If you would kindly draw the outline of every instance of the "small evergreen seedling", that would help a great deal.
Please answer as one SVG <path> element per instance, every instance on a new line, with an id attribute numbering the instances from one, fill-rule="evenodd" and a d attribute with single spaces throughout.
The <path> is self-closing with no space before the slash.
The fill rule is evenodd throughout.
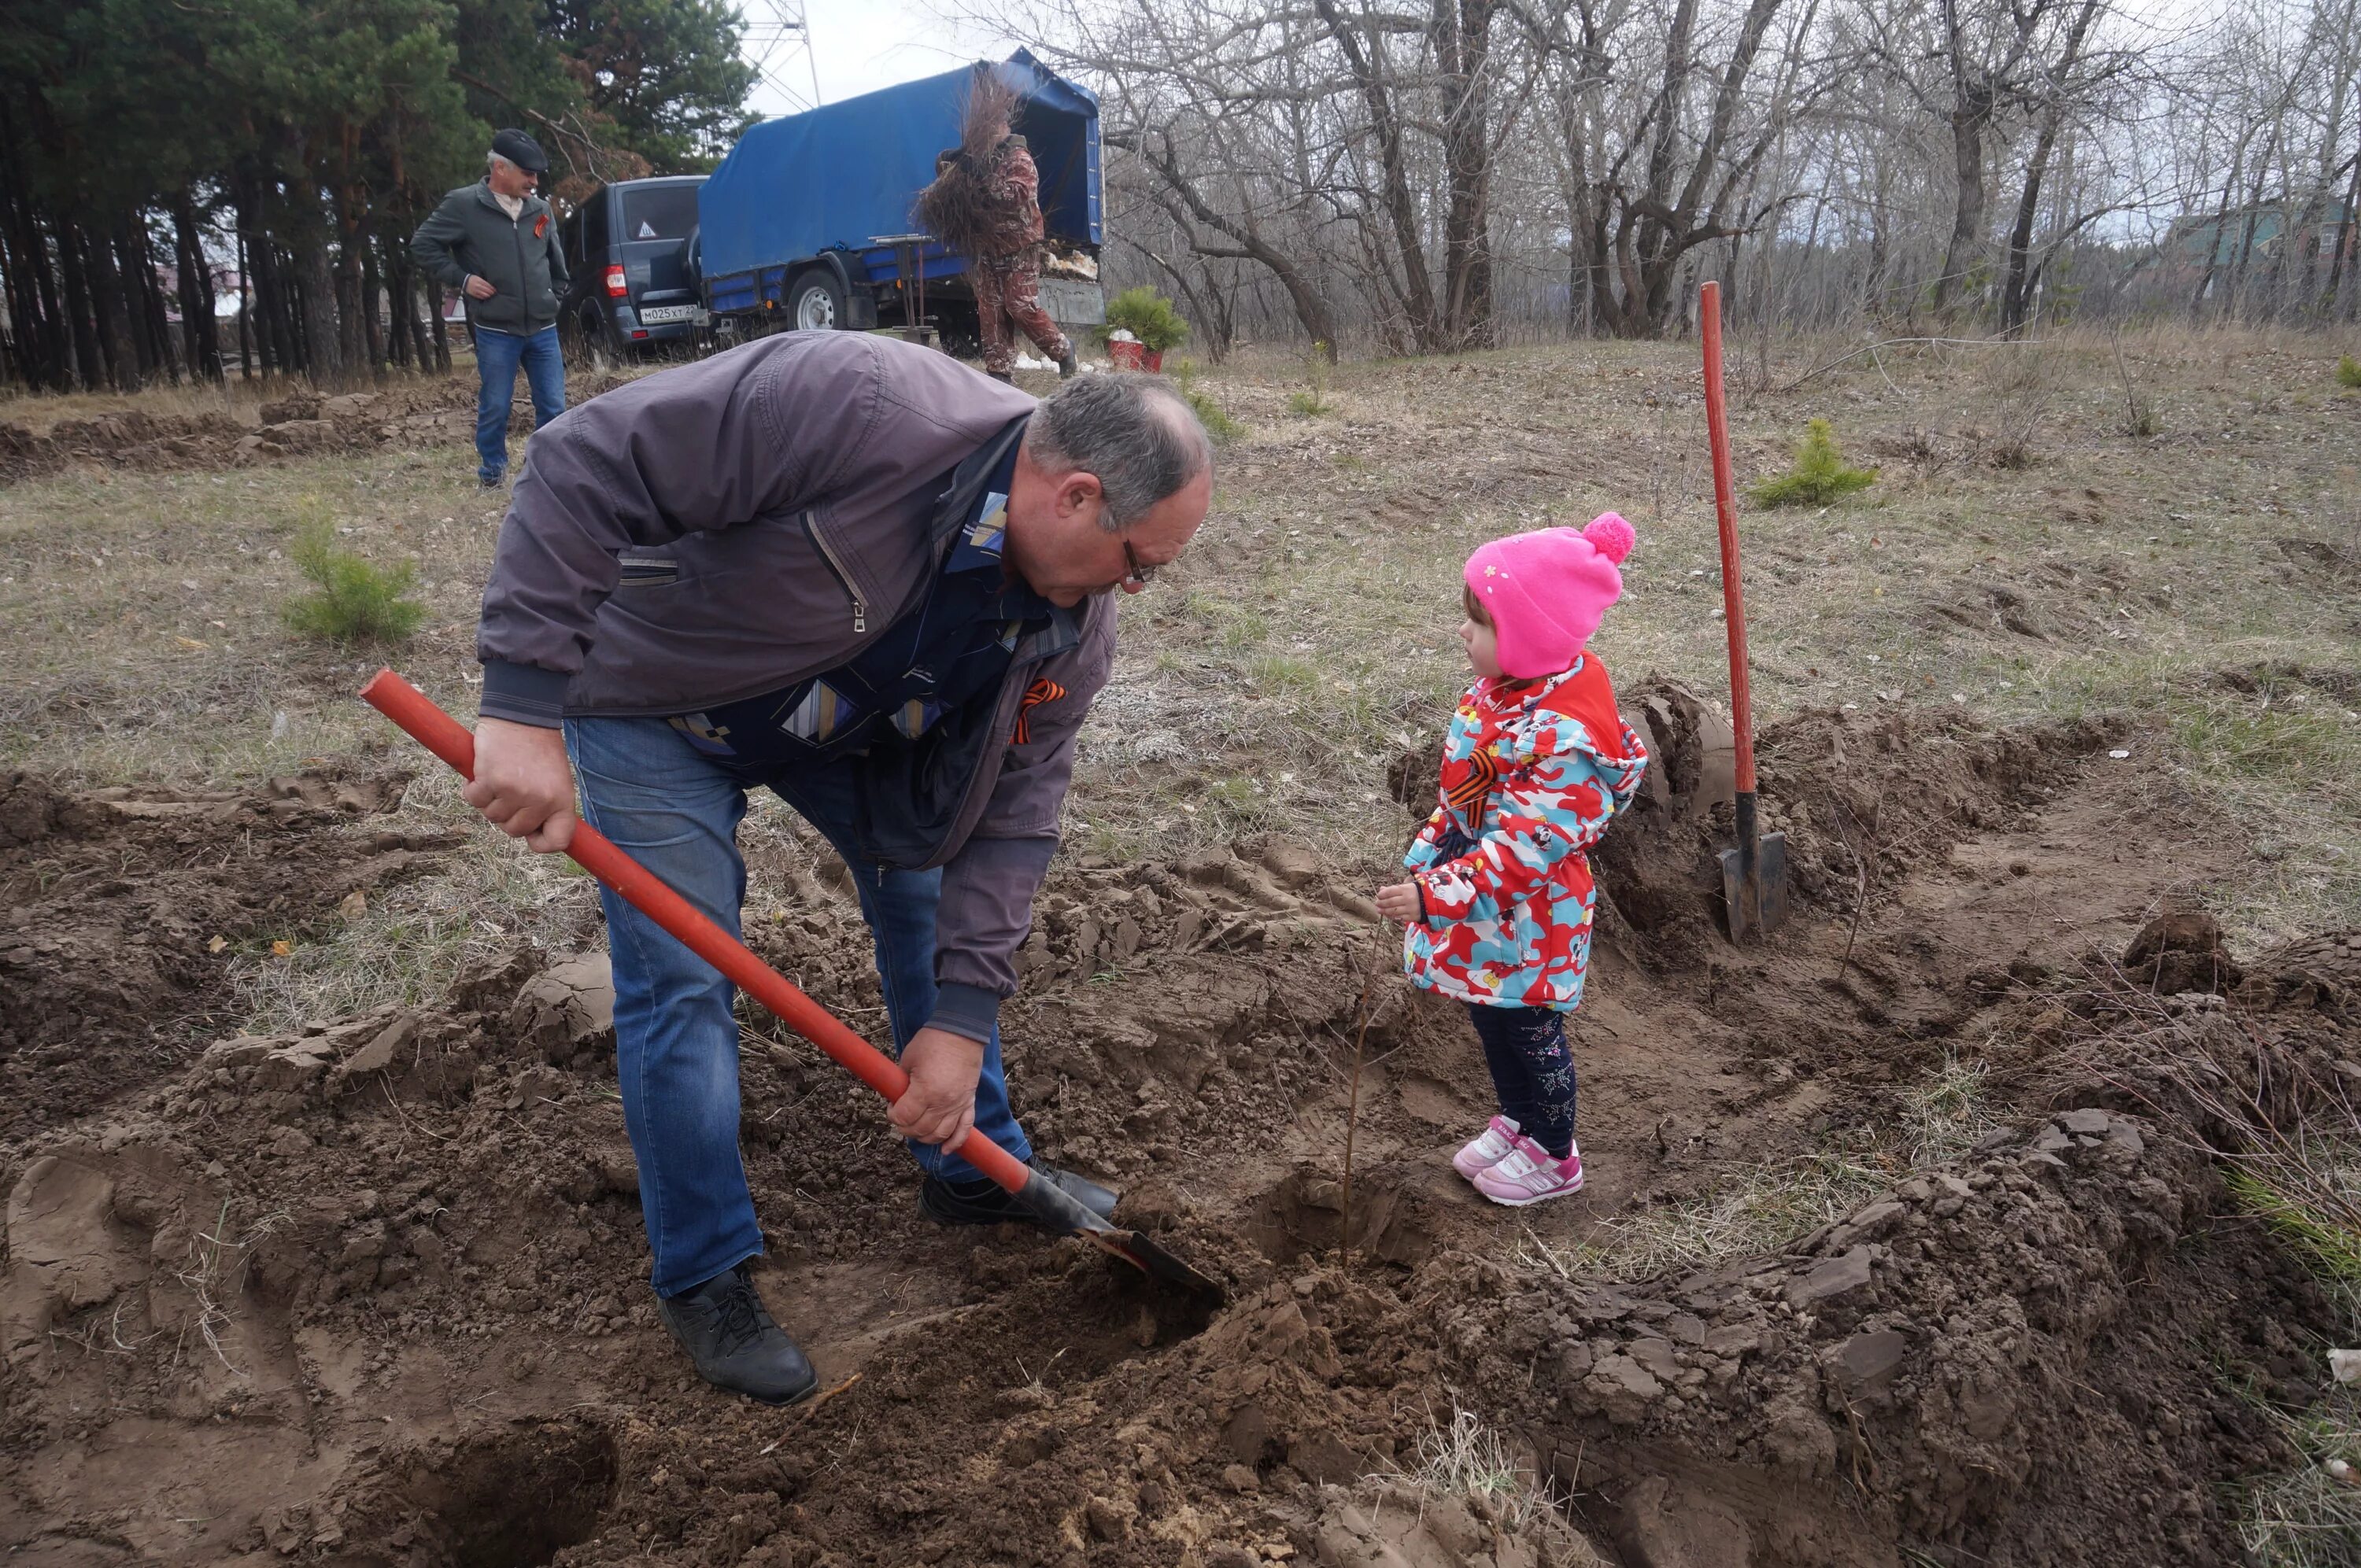
<path id="1" fill-rule="evenodd" d="M 2336 379 L 2340 386 L 2349 389 L 2361 389 L 2361 360 L 2349 354 L 2341 357 L 2336 367 Z"/>
<path id="2" fill-rule="evenodd" d="M 415 568 L 409 563 L 380 568 L 355 552 L 338 546 L 325 507 L 314 500 L 305 506 L 310 518 L 290 549 L 292 561 L 315 590 L 296 596 L 284 609 L 285 622 L 299 635 L 346 644 L 401 641 L 412 636 L 424 620 L 426 606 L 407 597 L 415 581 Z"/>
<path id="3" fill-rule="evenodd" d="M 1128 330 L 1148 353 L 1160 353 L 1179 345 L 1188 336 L 1188 323 L 1177 312 L 1171 301 L 1146 284 L 1121 291 L 1106 303 L 1106 321 L 1096 332 L 1103 344 L 1115 330 Z"/>
<path id="4" fill-rule="evenodd" d="M 1828 420 L 1816 417 L 1808 422 L 1806 434 L 1797 446 L 1794 466 L 1787 473 L 1760 481 L 1749 488 L 1755 504 L 1766 508 L 1800 505 L 1824 505 L 1872 485 L 1878 477 L 1878 470 L 1849 467 L 1843 463 Z"/>
<path id="5" fill-rule="evenodd" d="M 1175 367 L 1173 378 L 1182 396 L 1198 417 L 1210 438 L 1217 444 L 1227 444 L 1245 434 L 1245 428 L 1218 405 L 1210 394 L 1198 389 L 1194 383 L 1195 367 L 1192 361 L 1181 360 Z"/>
<path id="6" fill-rule="evenodd" d="M 1312 353 L 1306 361 L 1306 372 L 1310 384 L 1309 390 L 1291 393 L 1287 403 L 1290 411 L 1301 417 L 1312 417 L 1329 412 L 1333 406 L 1327 397 L 1331 378 L 1332 366 L 1328 355 L 1328 344 L 1323 340 L 1313 343 Z"/>

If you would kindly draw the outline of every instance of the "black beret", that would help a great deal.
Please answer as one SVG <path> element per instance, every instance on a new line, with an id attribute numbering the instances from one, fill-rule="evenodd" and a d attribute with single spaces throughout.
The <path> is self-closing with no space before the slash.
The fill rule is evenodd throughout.
<path id="1" fill-rule="evenodd" d="M 548 158 L 537 141 L 520 128 L 505 128 L 499 131 L 492 139 L 490 150 L 522 170 L 537 174 L 545 173 L 549 167 Z"/>

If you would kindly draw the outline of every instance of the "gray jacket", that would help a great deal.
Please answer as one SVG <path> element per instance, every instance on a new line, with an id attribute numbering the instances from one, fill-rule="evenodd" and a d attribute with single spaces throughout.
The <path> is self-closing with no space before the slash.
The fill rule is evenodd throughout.
<path id="1" fill-rule="evenodd" d="M 966 503 L 956 485 L 1037 406 L 1030 396 L 981 376 L 936 351 L 864 334 L 783 334 L 627 384 L 572 410 L 533 434 L 499 542 L 478 630 L 485 716 L 552 728 L 564 717 L 676 716 L 774 690 L 842 664 L 912 608 L 937 567 L 942 518 Z M 1079 726 L 1113 667 L 1114 596 L 1099 596 L 1018 645 L 984 743 L 928 801 L 906 801 L 883 861 L 945 870 L 938 927 L 939 1025 L 982 1039 L 1016 981 L 1013 958 L 1029 929 L 1032 902 L 1056 845 Z M 1056 691 L 1023 706 L 1042 681 Z"/>
<path id="2" fill-rule="evenodd" d="M 412 237 L 412 256 L 451 290 L 462 292 L 468 274 L 483 277 L 497 291 L 488 300 L 465 299 L 469 320 L 478 327 L 521 334 L 535 333 L 555 322 L 560 297 L 571 282 L 563 258 L 556 221 L 548 203 L 533 194 L 523 196 L 520 216 L 512 221 L 500 207 L 485 181 L 450 192 Z"/>

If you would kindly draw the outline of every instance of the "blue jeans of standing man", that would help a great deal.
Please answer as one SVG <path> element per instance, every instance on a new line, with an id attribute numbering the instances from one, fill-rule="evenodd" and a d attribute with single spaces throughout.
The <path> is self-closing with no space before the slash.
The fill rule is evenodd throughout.
<path id="1" fill-rule="evenodd" d="M 855 801 L 851 769 L 825 767 L 775 772 L 709 757 L 662 719 L 580 718 L 565 723 L 586 820 L 727 931 L 739 932 L 746 872 L 734 838 L 751 787 L 770 787 L 823 833 L 847 861 L 870 928 L 896 1053 L 933 1015 L 935 938 L 940 872 L 891 871 L 861 861 L 854 850 Z M 620 1087 L 660 1295 L 676 1295 L 764 1250 L 740 1151 L 739 1036 L 730 982 L 637 910 L 602 887 L 613 972 Z M 988 1041 L 976 1099 L 975 1132 L 1029 1164 L 1032 1149 L 1009 1105 L 997 1033 Z M 968 1161 L 915 1143 L 910 1148 L 926 1173 L 953 1182 L 978 1179 Z"/>
<path id="2" fill-rule="evenodd" d="M 476 437 L 479 456 L 479 478 L 489 483 L 500 480 L 507 465 L 507 436 L 517 374 L 521 363 L 528 381 L 537 430 L 566 411 L 564 366 L 556 328 L 553 325 L 526 336 L 478 326 L 474 330 L 480 380 Z"/>

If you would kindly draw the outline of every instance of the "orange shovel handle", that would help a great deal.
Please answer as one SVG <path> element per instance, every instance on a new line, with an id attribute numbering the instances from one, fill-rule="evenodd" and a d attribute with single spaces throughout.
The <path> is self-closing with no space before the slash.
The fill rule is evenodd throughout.
<path id="1" fill-rule="evenodd" d="M 576 829 L 566 851 L 574 861 L 890 1102 L 898 1100 L 909 1085 L 909 1077 L 898 1065 L 841 1023 L 593 828 L 582 823 Z M 473 778 L 474 743 L 472 733 L 390 669 L 381 669 L 364 687 L 359 696 L 465 777 Z M 947 1147 L 1012 1194 L 1024 1194 L 1029 1168 L 972 1128 L 960 1144 Z"/>
<path id="2" fill-rule="evenodd" d="M 1698 315 L 1704 362 L 1704 389 L 1721 560 L 1735 739 L 1736 792 L 1751 795 L 1757 788 L 1752 730 L 1749 661 L 1737 530 L 1737 512 L 1723 383 L 1720 292 L 1718 281 L 1708 280 L 1701 285 Z"/>

